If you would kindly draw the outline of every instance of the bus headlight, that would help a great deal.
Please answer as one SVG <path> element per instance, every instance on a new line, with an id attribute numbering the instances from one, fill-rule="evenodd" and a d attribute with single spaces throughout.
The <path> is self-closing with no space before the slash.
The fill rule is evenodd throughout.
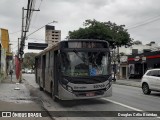
<path id="1" fill-rule="evenodd" d="M 72 87 L 68 86 L 67 86 L 67 90 L 70 92 L 74 91 L 72 89 Z"/>

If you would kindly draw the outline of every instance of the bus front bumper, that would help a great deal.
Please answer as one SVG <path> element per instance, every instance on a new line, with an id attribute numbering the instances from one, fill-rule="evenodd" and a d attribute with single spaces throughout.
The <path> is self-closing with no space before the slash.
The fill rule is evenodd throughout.
<path id="1" fill-rule="evenodd" d="M 108 97 L 112 96 L 112 85 L 106 90 L 98 90 L 94 91 L 96 90 L 92 91 L 88 91 L 90 92 L 86 91 L 82 92 L 83 91 L 79 92 L 70 92 L 66 90 L 66 89 L 61 86 L 59 86 L 59 93 L 58 98 L 62 100 L 67 100 L 82 99 L 86 99 L 97 98 L 104 97 Z"/>

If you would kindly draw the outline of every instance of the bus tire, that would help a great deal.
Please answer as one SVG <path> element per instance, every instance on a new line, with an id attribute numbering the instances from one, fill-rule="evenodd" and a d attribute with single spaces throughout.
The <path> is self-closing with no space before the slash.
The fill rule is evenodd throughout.
<path id="1" fill-rule="evenodd" d="M 56 102 L 59 102 L 59 99 L 55 96 L 54 89 L 55 88 L 51 87 L 51 95 L 52 99 Z"/>
<path id="2" fill-rule="evenodd" d="M 60 101 L 59 98 L 57 98 L 54 94 L 53 99 L 55 102 L 59 102 Z"/>
<path id="3" fill-rule="evenodd" d="M 39 87 L 40 91 L 43 91 L 43 89 L 40 85 Z"/>

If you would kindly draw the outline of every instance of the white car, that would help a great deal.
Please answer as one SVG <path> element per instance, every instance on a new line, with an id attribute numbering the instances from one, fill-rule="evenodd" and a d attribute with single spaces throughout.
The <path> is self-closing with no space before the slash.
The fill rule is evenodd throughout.
<path id="1" fill-rule="evenodd" d="M 147 70 L 145 74 L 143 75 L 141 83 L 142 83 L 142 90 L 144 94 L 150 94 L 152 90 L 153 91 L 159 91 L 160 93 L 160 69 L 149 69 L 151 70 Z"/>
<path id="2" fill-rule="evenodd" d="M 32 70 L 27 70 L 27 73 L 30 74 L 32 73 Z"/>

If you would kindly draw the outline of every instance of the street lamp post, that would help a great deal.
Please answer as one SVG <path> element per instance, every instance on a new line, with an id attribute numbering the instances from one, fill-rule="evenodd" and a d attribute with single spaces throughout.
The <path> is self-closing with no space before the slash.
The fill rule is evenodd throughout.
<path id="1" fill-rule="evenodd" d="M 57 23 L 57 21 L 53 21 L 46 24 L 47 24 L 39 28 L 28 35 L 28 36 L 26 36 L 26 38 L 23 39 L 27 39 L 31 35 L 43 28 L 47 25 L 51 24 L 51 23 Z M 20 81 L 19 82 L 21 82 L 22 81 L 22 68 L 20 68 Z M 21 55 L 21 57 L 20 56 L 21 60 L 20 60 L 20 67 L 22 64 L 23 61 L 22 61 L 22 54 L 20 54 Z M 20 52 L 18 52 L 18 56 L 20 52 L 23 52 L 23 49 Z M 19 45 L 19 39 L 18 39 L 18 45 Z M 25 44 L 25 41 L 23 45 Z M 20 48 L 17 49 L 20 50 Z M 22 39 L 22 38 L 21 38 Z M 23 48 L 23 47 L 22 47 Z"/>
<path id="2" fill-rule="evenodd" d="M 34 31 L 27 36 L 28 37 L 38 31 L 43 28 L 47 25 L 51 24 L 52 23 L 57 23 L 57 21 L 53 21 L 51 22 L 50 22 L 43 26 Z"/>

